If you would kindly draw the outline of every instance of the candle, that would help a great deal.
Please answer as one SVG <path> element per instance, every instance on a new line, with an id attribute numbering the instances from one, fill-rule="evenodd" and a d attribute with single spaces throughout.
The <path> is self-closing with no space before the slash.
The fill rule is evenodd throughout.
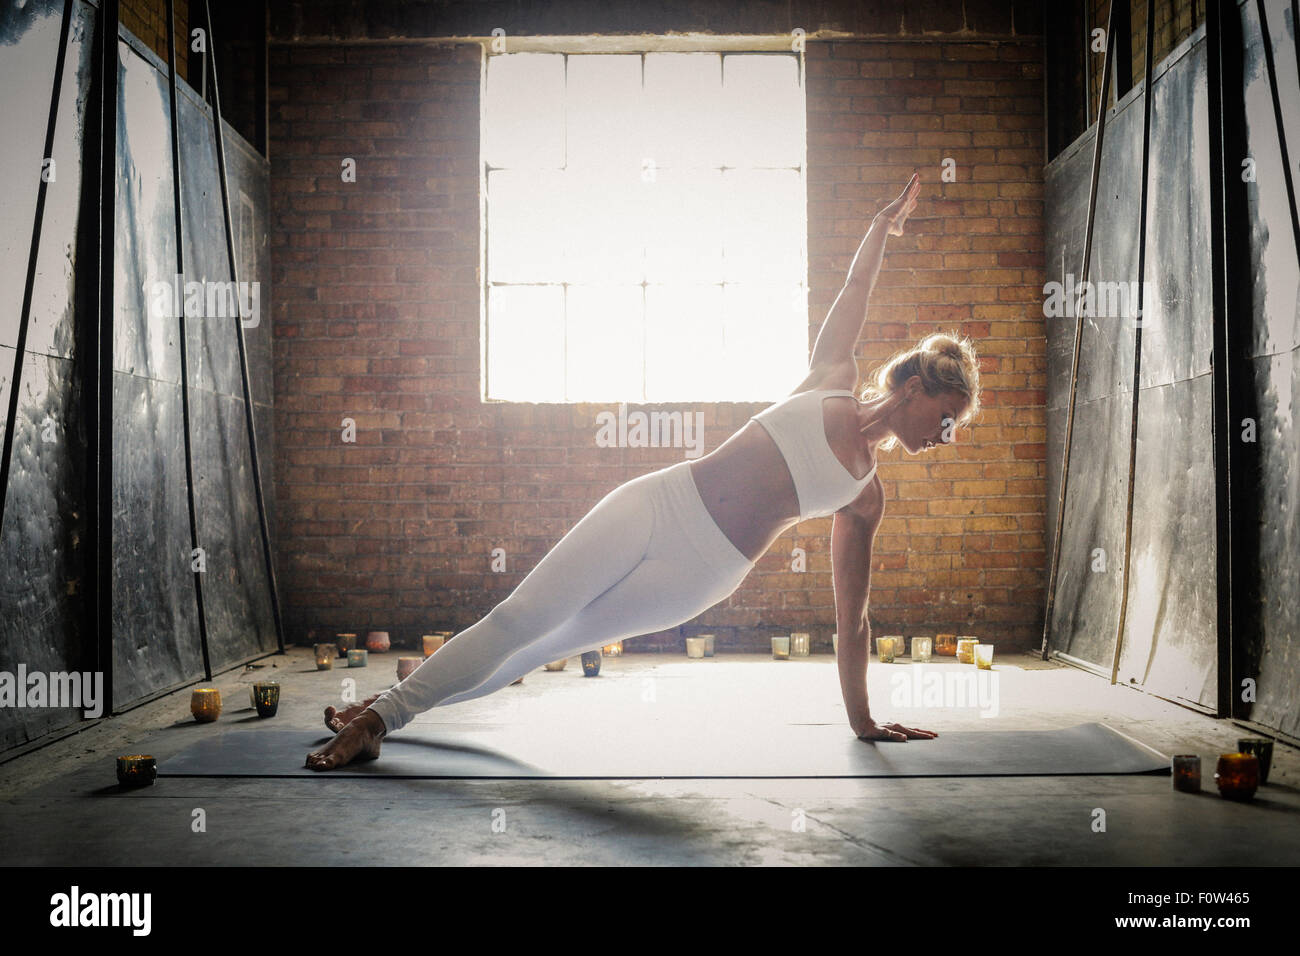
<path id="1" fill-rule="evenodd" d="M 373 652 L 380 653 L 388 652 L 391 644 L 388 632 L 384 631 L 372 631 L 367 633 L 366 640 L 366 649 Z"/>
<path id="2" fill-rule="evenodd" d="M 703 637 L 687 637 L 685 641 L 686 645 L 686 651 L 688 658 L 701 659 L 704 657 L 705 643 Z"/>
<path id="3" fill-rule="evenodd" d="M 977 643 L 974 648 L 974 661 L 979 669 L 991 670 L 994 650 L 994 644 Z"/>
<path id="4" fill-rule="evenodd" d="M 1172 785 L 1174 790 L 1182 792 L 1197 793 L 1201 792 L 1201 761 L 1199 755 L 1189 754 L 1172 756 Z"/>
<path id="5" fill-rule="evenodd" d="M 957 639 L 956 648 L 957 662 L 969 664 L 974 663 L 974 649 L 980 642 L 978 638 L 972 637 L 961 637 Z"/>
<path id="6" fill-rule="evenodd" d="M 340 657 L 345 657 L 349 651 L 355 648 L 357 643 L 357 634 L 350 632 L 345 632 L 336 634 L 336 642 L 338 649 L 338 653 Z"/>
<path id="7" fill-rule="evenodd" d="M 623 645 L 622 640 L 602 647 L 602 655 L 610 657 L 620 656 L 623 652 Z"/>
<path id="8" fill-rule="evenodd" d="M 914 663 L 925 663 L 930 661 L 932 649 L 932 639 L 928 637 L 913 637 L 911 640 L 911 657 Z"/>
<path id="9" fill-rule="evenodd" d="M 890 663 L 894 662 L 896 654 L 896 646 L 894 636 L 885 636 L 876 639 L 878 659 L 882 663 Z"/>
<path id="10" fill-rule="evenodd" d="M 399 682 L 405 679 L 419 667 L 423 663 L 424 657 L 406 656 L 398 657 L 397 666 L 397 678 Z"/>
<path id="11" fill-rule="evenodd" d="M 215 688 L 197 688 L 192 692 L 191 703 L 191 712 L 197 722 L 212 722 L 218 718 L 222 710 L 220 691 Z"/>
<path id="12" fill-rule="evenodd" d="M 277 713 L 280 696 L 280 685 L 276 681 L 257 682 L 253 685 L 254 703 L 259 716 L 263 718 L 273 717 Z"/>
<path id="13" fill-rule="evenodd" d="M 957 647 L 955 634 L 938 634 L 935 638 L 934 652 L 936 656 L 948 656 L 952 657 L 956 655 Z"/>
<path id="14" fill-rule="evenodd" d="M 1215 777 L 1221 796 L 1235 800 L 1248 800 L 1255 794 L 1259 781 L 1259 759 L 1253 754 L 1235 752 L 1219 755 Z"/>
<path id="15" fill-rule="evenodd" d="M 332 669 L 337 649 L 336 645 L 332 643 L 321 643 L 315 645 L 314 649 L 316 666 L 318 670 L 328 670 Z"/>
<path id="16" fill-rule="evenodd" d="M 790 655 L 790 638 L 787 636 L 775 636 L 771 638 L 773 659 L 778 660 L 788 660 Z"/>
<path id="17" fill-rule="evenodd" d="M 157 776 L 156 760 L 152 755 L 122 755 L 116 758 L 116 772 L 119 783 L 125 787 L 140 787 L 152 785 Z"/>
<path id="18" fill-rule="evenodd" d="M 585 677 L 593 677 L 599 674 L 601 663 L 601 655 L 600 651 L 584 652 L 581 656 L 581 661 Z"/>
<path id="19" fill-rule="evenodd" d="M 368 662 L 368 650 L 354 648 L 347 651 L 348 668 L 366 667 Z"/>
<path id="20" fill-rule="evenodd" d="M 564 669 L 567 664 L 567 658 L 561 660 L 545 664 L 543 668 L 547 671 L 556 672 L 564 670 Z"/>
<path id="21" fill-rule="evenodd" d="M 422 635 L 422 651 L 425 658 L 429 657 L 443 646 L 445 642 L 445 637 L 439 633 Z"/>
<path id="22" fill-rule="evenodd" d="M 792 657 L 808 657 L 810 654 L 810 634 L 802 632 L 795 632 L 790 635 L 790 652 Z"/>
<path id="23" fill-rule="evenodd" d="M 838 654 L 838 632 L 833 632 L 832 638 L 833 650 L 833 654 L 837 656 Z"/>
<path id="24" fill-rule="evenodd" d="M 715 657 L 715 634 L 708 633 L 699 635 L 704 641 L 704 657 Z"/>
<path id="25" fill-rule="evenodd" d="M 1255 755 L 1259 762 L 1259 784 L 1267 784 L 1273 750 L 1273 741 L 1267 738 L 1253 737 L 1255 738 L 1241 738 L 1238 742 L 1238 752 Z"/>

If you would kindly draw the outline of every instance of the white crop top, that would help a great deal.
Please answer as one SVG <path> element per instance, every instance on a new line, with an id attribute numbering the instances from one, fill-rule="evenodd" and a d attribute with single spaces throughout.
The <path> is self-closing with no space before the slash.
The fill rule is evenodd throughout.
<path id="1" fill-rule="evenodd" d="M 875 466 L 861 479 L 855 479 L 835 455 L 826 437 L 823 413 L 823 399 L 837 395 L 855 396 L 852 391 L 844 389 L 822 389 L 797 393 L 752 417 L 764 427 L 782 453 L 793 480 L 799 501 L 800 520 L 833 514 L 858 497 L 877 471 Z"/>

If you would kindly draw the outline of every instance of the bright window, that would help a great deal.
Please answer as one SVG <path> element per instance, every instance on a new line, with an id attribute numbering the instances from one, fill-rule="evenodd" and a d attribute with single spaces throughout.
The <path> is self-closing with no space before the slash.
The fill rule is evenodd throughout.
<path id="1" fill-rule="evenodd" d="M 805 113 L 800 57 L 789 53 L 506 53 L 488 58 L 482 128 L 485 196 L 484 397 L 489 400 L 536 402 L 615 402 L 762 401 L 783 397 L 807 371 Z"/>

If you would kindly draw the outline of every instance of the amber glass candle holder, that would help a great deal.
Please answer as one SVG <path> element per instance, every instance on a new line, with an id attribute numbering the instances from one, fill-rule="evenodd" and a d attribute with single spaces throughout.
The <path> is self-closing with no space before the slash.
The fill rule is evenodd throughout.
<path id="1" fill-rule="evenodd" d="M 1259 762 L 1259 784 L 1267 784 L 1273 751 L 1273 741 L 1267 738 L 1253 737 L 1255 738 L 1241 738 L 1238 742 L 1238 752 L 1255 755 Z"/>
<path id="2" fill-rule="evenodd" d="M 958 663 L 973 664 L 975 648 L 980 642 L 978 638 L 970 637 L 961 637 L 957 639 L 957 650 L 956 655 Z"/>
<path id="3" fill-rule="evenodd" d="M 353 648 L 347 652 L 348 668 L 366 667 L 368 663 L 368 650 Z"/>
<path id="4" fill-rule="evenodd" d="M 254 704 L 260 717 L 268 718 L 276 715 L 280 698 L 280 686 L 278 682 L 272 681 L 258 682 L 253 685 Z"/>
<path id="5" fill-rule="evenodd" d="M 584 652 L 581 656 L 581 660 L 584 676 L 589 677 L 593 677 L 599 675 L 601 664 L 601 651 Z"/>
<path id="6" fill-rule="evenodd" d="M 221 696 L 219 690 L 215 688 L 197 688 L 192 692 L 191 701 L 191 712 L 196 722 L 211 722 L 217 720 L 222 710 Z"/>
<path id="7" fill-rule="evenodd" d="M 788 660 L 790 656 L 790 640 L 789 636 L 775 636 L 771 638 L 772 656 L 774 660 Z"/>
<path id="8" fill-rule="evenodd" d="M 890 636 L 876 638 L 878 659 L 882 663 L 890 663 L 894 662 L 896 654 L 896 646 L 894 637 Z"/>
<path id="9" fill-rule="evenodd" d="M 993 665 L 994 645 L 982 643 L 975 644 L 973 655 L 974 662 L 979 669 L 991 670 Z"/>
<path id="10" fill-rule="evenodd" d="M 445 642 L 445 637 L 440 633 L 422 635 L 422 650 L 424 658 L 428 658 L 443 646 Z"/>
<path id="11" fill-rule="evenodd" d="M 1259 785 L 1259 759 L 1253 754 L 1235 752 L 1220 755 L 1216 768 L 1215 779 L 1221 796 L 1228 799 L 1239 800 L 1250 800 Z"/>
<path id="12" fill-rule="evenodd" d="M 396 669 L 397 679 L 399 682 L 404 680 L 418 668 L 424 661 L 423 657 L 408 656 L 398 657 Z"/>
<path id="13" fill-rule="evenodd" d="M 932 650 L 932 639 L 929 637 L 913 637 L 911 640 L 911 658 L 914 663 L 926 663 L 931 660 Z"/>
<path id="14" fill-rule="evenodd" d="M 602 647 L 602 656 L 614 657 L 621 656 L 623 652 L 623 641 L 618 641 Z"/>
<path id="15" fill-rule="evenodd" d="M 1199 793 L 1201 789 L 1201 760 L 1199 755 L 1186 754 L 1172 756 L 1172 788 L 1177 791 L 1191 793 Z"/>
<path id="16" fill-rule="evenodd" d="M 336 644 L 330 643 L 321 643 L 315 645 L 314 650 L 315 663 L 317 670 L 328 670 L 332 669 L 337 650 Z"/>
<path id="17" fill-rule="evenodd" d="M 793 657 L 806 657 L 810 656 L 810 634 L 802 632 L 795 632 L 790 635 L 790 655 Z"/>
<path id="18" fill-rule="evenodd" d="M 367 633 L 365 644 L 366 649 L 375 653 L 385 653 L 390 649 L 391 644 L 389 633 L 385 631 L 372 631 Z"/>
<path id="19" fill-rule="evenodd" d="M 336 634 L 336 645 L 338 649 L 338 656 L 341 658 L 346 657 L 349 651 L 357 647 L 357 634 L 350 632 L 344 632 Z"/>
<path id="20" fill-rule="evenodd" d="M 157 775 L 156 760 L 152 755 L 120 755 L 116 760 L 116 773 L 119 784 L 125 787 L 140 787 L 152 785 Z"/>
<path id="21" fill-rule="evenodd" d="M 935 636 L 934 653 L 937 656 L 955 657 L 957 650 L 957 639 L 955 634 L 939 634 Z"/>

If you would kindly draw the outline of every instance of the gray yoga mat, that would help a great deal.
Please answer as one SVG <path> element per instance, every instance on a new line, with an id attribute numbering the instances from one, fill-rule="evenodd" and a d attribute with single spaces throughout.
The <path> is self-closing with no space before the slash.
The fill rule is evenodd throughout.
<path id="1" fill-rule="evenodd" d="M 857 741 L 844 725 L 784 725 L 754 733 L 736 724 L 723 734 L 718 723 L 705 732 L 610 734 L 595 723 L 582 727 L 488 725 L 470 729 L 444 729 L 416 724 L 383 741 L 381 758 L 321 774 L 304 768 L 305 755 L 329 739 L 328 731 L 259 729 L 228 731 L 190 746 L 158 766 L 160 777 L 279 777 L 354 776 L 358 777 L 631 779 L 640 778 L 783 778 L 931 776 L 1040 776 L 1169 773 L 1169 759 L 1097 722 L 1064 729 L 1037 731 L 953 731 L 932 739 L 894 743 Z"/>

